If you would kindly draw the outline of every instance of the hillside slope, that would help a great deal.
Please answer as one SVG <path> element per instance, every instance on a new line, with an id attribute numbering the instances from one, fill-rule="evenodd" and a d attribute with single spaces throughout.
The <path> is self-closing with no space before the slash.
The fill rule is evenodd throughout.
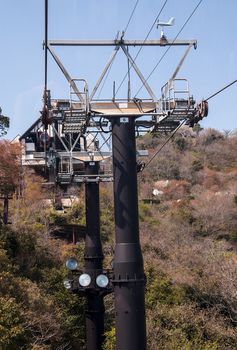
<path id="1" fill-rule="evenodd" d="M 140 176 L 140 198 L 156 199 L 153 204 L 141 203 L 140 207 L 141 219 L 141 233 L 148 280 L 147 287 L 147 305 L 149 349 L 237 349 L 237 250 L 237 134 L 223 133 L 213 130 L 204 130 L 197 134 L 184 129 L 175 137 Z M 152 154 L 163 141 L 148 135 L 139 141 L 140 147 L 149 148 Z"/>
<path id="2" fill-rule="evenodd" d="M 237 134 L 221 133 L 215 130 L 206 130 L 194 132 L 183 128 L 139 175 L 139 194 L 140 232 L 147 278 L 146 295 L 148 343 L 148 350 L 233 350 L 237 348 L 237 169 Z M 65 212 L 58 212 L 47 206 L 44 198 L 54 195 L 42 189 L 39 178 L 25 174 L 21 199 L 13 198 L 10 202 L 10 226 L 0 225 L 0 348 L 4 350 L 49 350 L 85 348 L 84 315 L 85 308 L 83 299 L 64 290 L 62 282 L 67 273 L 63 265 L 66 257 L 75 255 L 83 265 L 83 242 L 74 245 L 53 239 L 50 234 L 51 224 L 71 223 L 83 225 L 85 221 L 82 188 L 79 194 L 81 201 L 77 202 Z M 110 266 L 114 234 L 112 184 L 103 185 L 101 187 L 101 228 L 106 258 L 105 265 Z M 106 326 L 107 338 L 104 350 L 114 350 L 113 301 L 111 295 L 106 300 Z M 166 137 L 154 137 L 148 134 L 138 140 L 138 148 L 149 149 L 151 155 L 164 141 Z M 4 170 L 7 175 L 7 161 Z"/>

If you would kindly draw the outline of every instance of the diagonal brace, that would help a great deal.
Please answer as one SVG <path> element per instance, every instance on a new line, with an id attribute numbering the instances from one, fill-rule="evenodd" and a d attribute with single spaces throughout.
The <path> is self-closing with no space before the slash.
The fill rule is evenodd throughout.
<path id="1" fill-rule="evenodd" d="M 153 100 L 155 102 L 159 101 L 158 100 L 155 94 L 148 83 L 147 82 L 145 78 L 141 72 L 133 59 L 127 49 L 124 45 L 121 45 L 122 48 L 125 54 L 135 71 L 142 82 L 147 91 Z"/>
<path id="2" fill-rule="evenodd" d="M 98 80 L 90 96 L 90 101 L 92 100 L 98 89 L 102 81 L 108 70 L 111 66 L 116 56 L 119 49 L 119 48 L 120 47 L 116 46 L 110 58 L 107 63 Z"/>
<path id="3" fill-rule="evenodd" d="M 164 92 L 164 96 L 166 96 L 167 93 L 170 86 L 172 82 L 176 77 L 182 66 L 189 52 L 193 45 L 191 43 L 186 50 L 184 54 L 178 64 L 174 72 L 169 80 Z"/>
<path id="4" fill-rule="evenodd" d="M 71 87 L 75 93 L 78 97 L 80 101 L 84 103 L 84 101 L 83 97 L 79 91 L 75 83 L 62 63 L 59 58 L 54 51 L 51 46 L 52 45 L 48 45 L 48 49 L 50 52 L 52 56 L 62 72 L 69 83 Z"/>

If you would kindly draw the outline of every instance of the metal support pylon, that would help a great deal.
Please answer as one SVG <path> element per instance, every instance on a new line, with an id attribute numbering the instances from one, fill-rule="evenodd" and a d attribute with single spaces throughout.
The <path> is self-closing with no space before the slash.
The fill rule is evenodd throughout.
<path id="1" fill-rule="evenodd" d="M 112 126 L 113 166 L 114 176 L 114 196 L 115 218 L 115 242 L 114 273 L 112 282 L 114 287 L 115 303 L 116 350 L 146 350 L 146 332 L 144 291 L 145 287 L 145 279 L 142 254 L 139 237 L 138 195 L 137 190 L 137 167 L 136 154 L 135 131 L 135 117 L 125 118 L 115 117 L 111 118 Z"/>
<path id="2" fill-rule="evenodd" d="M 85 272 L 91 276 L 95 276 L 101 274 L 103 271 L 103 255 L 100 234 L 100 216 L 99 193 L 99 182 L 85 182 L 86 221 L 85 253 L 84 255 L 85 265 Z M 104 295 L 100 290 L 91 288 L 85 291 L 86 301 L 87 299 L 86 322 L 86 338 L 87 350 L 101 350 L 103 341 L 104 329 L 104 304 L 103 299 Z M 98 175 L 99 171 L 99 162 L 85 162 L 85 175 Z"/>

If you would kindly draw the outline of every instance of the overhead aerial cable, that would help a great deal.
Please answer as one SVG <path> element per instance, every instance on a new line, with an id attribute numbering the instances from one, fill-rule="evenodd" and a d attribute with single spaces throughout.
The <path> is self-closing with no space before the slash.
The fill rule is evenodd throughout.
<path id="1" fill-rule="evenodd" d="M 136 9 L 139 2 L 139 0 L 137 0 L 134 6 L 130 16 L 128 20 L 127 24 L 124 31 L 122 33 L 122 37 L 120 38 L 123 38 L 129 26 Z M 113 60 L 107 72 L 104 80 L 99 92 L 97 96 L 97 100 L 99 99 L 106 82 L 108 78 L 110 72 L 112 68 L 112 66 L 114 62 Z M 118 39 L 118 34 L 117 37 Z"/>
<path id="2" fill-rule="evenodd" d="M 142 172 L 144 169 L 148 167 L 153 160 L 161 151 L 166 145 L 173 137 L 177 132 L 184 124 L 186 121 L 186 119 L 184 119 L 180 124 L 172 133 L 165 141 L 157 150 L 148 161 L 149 162 L 145 163 L 138 164 L 138 172 Z"/>
<path id="3" fill-rule="evenodd" d="M 149 165 L 158 154 L 165 146 L 176 133 L 182 126 L 186 121 L 186 119 L 185 118 L 182 122 L 167 139 L 158 149 L 152 156 L 148 162 L 146 163 L 139 164 L 139 171 L 141 172 L 146 168 L 149 166 Z M 202 101 L 203 102 L 207 103 L 207 101 L 211 99 L 228 88 L 236 83 L 237 83 L 237 79 L 226 85 L 222 88 Z"/>
<path id="4" fill-rule="evenodd" d="M 45 68 L 44 75 L 44 83 L 43 102 L 43 108 L 41 114 L 42 123 L 43 123 L 45 131 L 48 129 L 49 119 L 48 96 L 48 86 L 47 88 L 48 81 L 47 83 L 48 75 L 48 0 L 45 0 L 45 34 L 44 49 L 45 53 L 44 58 L 44 70 Z"/>
<path id="5" fill-rule="evenodd" d="M 150 78 L 159 65 L 166 55 L 169 50 L 170 50 L 171 46 L 169 46 L 159 60 L 150 73 L 146 79 L 142 84 L 141 86 L 134 97 L 136 98 L 139 93 L 143 87 L 147 82 Z M 172 43 L 173 44 L 185 27 L 199 7 L 203 1 L 204 0 L 200 0 L 191 13 L 173 40 Z"/>
<path id="6" fill-rule="evenodd" d="M 43 103 L 43 108 L 41 112 L 41 117 L 42 123 L 44 127 L 43 134 L 40 136 L 43 136 L 43 142 L 45 158 L 45 174 L 47 171 L 47 147 L 48 133 L 47 135 L 48 125 L 51 123 L 49 113 L 49 103 L 48 86 L 47 88 L 48 81 L 47 83 L 48 77 L 48 0 L 45 0 L 45 37 L 44 48 L 45 52 L 44 59 L 45 70 L 44 75 L 44 82 Z"/>
<path id="7" fill-rule="evenodd" d="M 213 94 L 203 101 L 207 101 L 214 97 L 223 91 L 231 86 L 237 82 L 237 80 L 234 80 L 234 81 L 225 86 L 224 87 Z"/>
<path id="8" fill-rule="evenodd" d="M 168 1 L 169 0 L 165 0 L 155 19 L 146 36 L 142 44 L 135 57 L 133 61 L 135 64 L 135 62 L 141 51 L 143 47 L 143 45 L 147 40 L 150 34 L 158 20 L 165 6 Z M 115 93 L 115 97 L 116 96 L 124 82 L 130 72 L 132 66 L 130 66 L 128 71 L 125 75 L 120 84 Z"/>
<path id="9" fill-rule="evenodd" d="M 44 42 L 45 57 L 44 55 L 45 60 L 44 65 L 45 63 L 45 73 L 44 86 L 44 90 L 47 91 L 47 87 L 48 69 L 48 48 L 47 50 L 48 42 L 48 0 L 45 0 L 45 44 Z"/>
<path id="10" fill-rule="evenodd" d="M 135 11 L 137 6 L 139 2 L 139 0 L 137 0 L 132 11 L 126 26 L 124 31 L 123 35 L 125 35 L 130 23 Z"/>

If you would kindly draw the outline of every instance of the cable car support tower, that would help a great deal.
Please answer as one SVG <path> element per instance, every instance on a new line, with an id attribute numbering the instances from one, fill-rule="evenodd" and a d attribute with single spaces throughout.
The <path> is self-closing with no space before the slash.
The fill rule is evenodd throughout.
<path id="1" fill-rule="evenodd" d="M 113 180 L 114 186 L 115 249 L 113 269 L 109 277 L 115 297 L 116 350 L 146 350 L 146 341 L 145 303 L 144 298 L 146 281 L 139 235 L 138 198 L 137 186 L 138 154 L 136 147 L 136 132 L 143 133 L 149 131 L 153 133 L 168 132 L 174 131 L 180 124 L 184 122 L 191 127 L 200 120 L 207 115 L 207 102 L 203 101 L 197 104 L 190 93 L 187 79 L 177 77 L 183 63 L 191 48 L 196 48 L 197 40 L 170 40 L 163 36 L 158 40 L 126 40 L 122 34 L 113 40 L 49 40 L 47 33 L 44 44 L 47 68 L 47 52 L 51 55 L 70 85 L 70 99 L 53 100 L 45 82 L 44 105 L 41 118 L 21 137 L 27 144 L 27 137 L 31 134 L 42 131 L 44 135 L 44 148 L 33 151 L 31 159 L 45 164 L 51 182 L 64 186 L 76 183 L 109 181 Z M 147 48 L 152 47 L 184 47 L 185 51 L 173 74 L 161 90 L 161 96 L 158 98 L 139 68 L 128 49 L 130 46 Z M 56 52 L 57 47 L 73 47 L 81 48 L 94 47 L 112 47 L 112 53 L 99 76 L 95 85 L 90 92 L 86 79 L 73 79 Z M 132 70 L 135 72 L 148 94 L 150 98 L 130 98 L 130 91 L 125 99 L 117 99 L 114 91 L 113 98 L 96 100 L 95 96 L 119 51 L 123 52 Z M 90 161 L 100 162 L 112 155 L 113 174 L 90 174 Z M 87 342 L 87 350 L 93 350 L 98 349 L 98 345 Z M 78 169 L 84 161 L 86 165 L 86 174 L 81 174 Z M 48 1 L 46 0 L 46 33 L 48 25 Z M 108 134 L 112 136 L 112 148 L 108 140 Z M 98 140 L 102 141 L 103 147 L 98 144 Z M 94 293 L 93 303 L 96 304 L 96 298 Z M 102 268 L 100 264 L 99 269 L 101 274 Z M 99 250 L 101 255 L 101 248 L 98 244 Z M 87 273 L 89 264 L 87 261 Z M 99 297 L 101 302 L 101 293 Z"/>

